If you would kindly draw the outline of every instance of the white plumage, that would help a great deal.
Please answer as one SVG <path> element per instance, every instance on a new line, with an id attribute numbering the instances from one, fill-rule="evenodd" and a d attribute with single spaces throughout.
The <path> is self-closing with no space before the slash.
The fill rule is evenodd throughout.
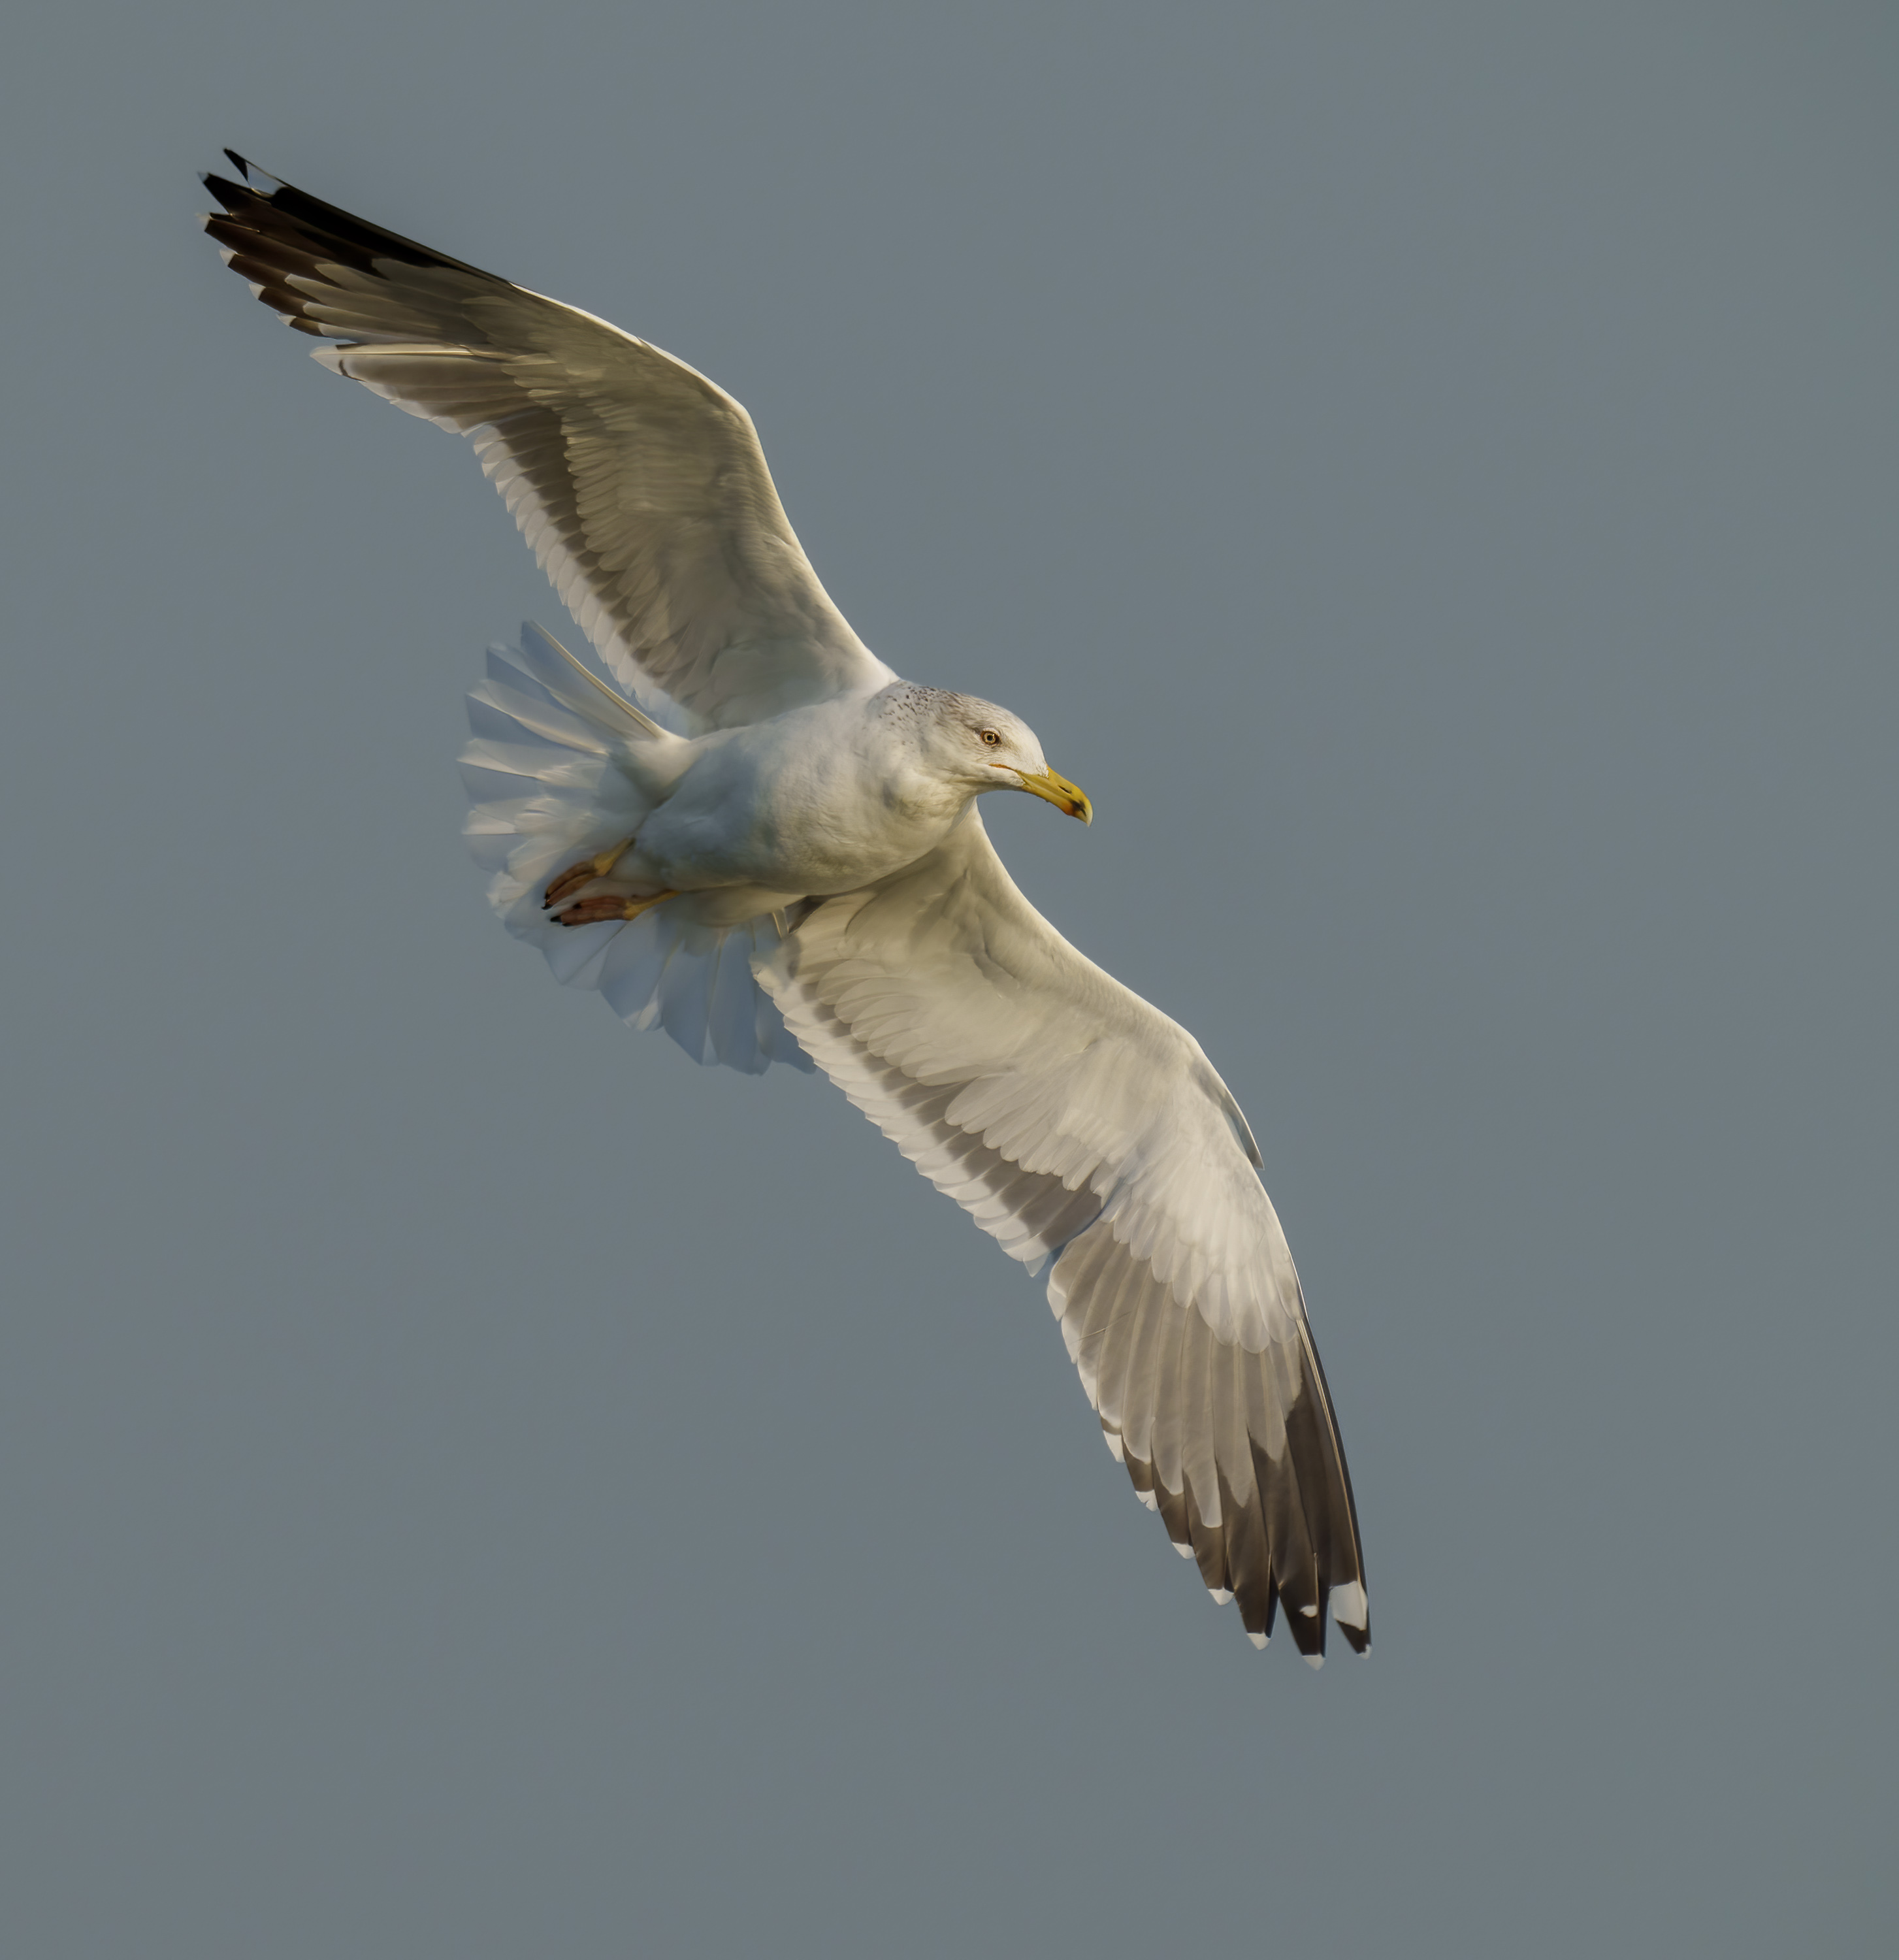
<path id="1" fill-rule="evenodd" d="M 226 211 L 205 222 L 260 298 L 322 345 L 316 358 L 415 414 L 466 436 L 624 697 L 535 628 L 497 648 L 470 702 L 469 836 L 508 929 L 538 943 L 563 982 L 596 988 L 630 1024 L 663 1026 L 695 1058 L 756 1073 L 775 1061 L 818 1068 L 1013 1258 L 1047 1274 L 1048 1296 L 1110 1448 L 1217 1599 L 1237 1599 L 1249 1634 L 1263 1646 L 1281 1602 L 1301 1652 L 1322 1656 L 1328 1608 L 1353 1647 L 1368 1643 L 1366 1595 L 1350 1483 L 1296 1276 L 1239 1108 L 1191 1036 L 1070 947 L 1021 896 L 986 837 L 975 799 L 987 789 L 1024 788 L 1087 820 L 1088 799 L 1049 768 L 1032 730 L 993 703 L 904 682 L 859 641 L 820 585 L 786 519 L 745 409 L 682 363 L 593 317 L 400 238 L 258 173 L 234 155 L 241 180 L 207 179 Z"/>

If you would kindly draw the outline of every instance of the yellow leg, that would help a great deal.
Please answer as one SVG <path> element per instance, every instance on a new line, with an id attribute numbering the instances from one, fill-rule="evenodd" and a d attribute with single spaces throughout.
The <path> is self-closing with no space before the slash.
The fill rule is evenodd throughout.
<path id="1" fill-rule="evenodd" d="M 570 867 L 551 883 L 544 893 L 543 909 L 549 909 L 584 885 L 596 879 L 606 877 L 623 854 L 631 848 L 635 840 L 630 836 Z"/>
<path id="2" fill-rule="evenodd" d="M 645 896 L 604 896 L 577 900 L 555 915 L 555 922 L 567 928 L 606 921 L 630 921 L 676 894 L 670 889 Z"/>

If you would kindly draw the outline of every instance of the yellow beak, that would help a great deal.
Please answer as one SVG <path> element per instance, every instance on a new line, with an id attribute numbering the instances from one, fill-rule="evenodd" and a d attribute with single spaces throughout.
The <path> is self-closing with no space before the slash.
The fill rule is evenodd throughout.
<path id="1" fill-rule="evenodd" d="M 1087 825 L 1092 823 L 1092 806 L 1087 796 L 1078 786 L 1051 770 L 1036 773 L 1018 772 L 1022 788 L 1051 802 L 1061 810 Z"/>

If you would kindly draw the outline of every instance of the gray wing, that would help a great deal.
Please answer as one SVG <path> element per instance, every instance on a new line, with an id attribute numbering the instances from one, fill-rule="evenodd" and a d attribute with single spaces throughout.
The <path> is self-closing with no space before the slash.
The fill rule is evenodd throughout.
<path id="1" fill-rule="evenodd" d="M 1052 1257 L 1048 1296 L 1112 1450 L 1217 1599 L 1236 1597 L 1246 1631 L 1262 1647 L 1283 1601 L 1297 1647 L 1315 1661 L 1324 1653 L 1327 1607 L 1355 1649 L 1369 1644 L 1364 1575 L 1349 1476 L 1293 1260 L 1257 1169 L 1257 1148 L 1236 1104 L 1191 1036 L 1070 947 L 1015 888 L 972 809 L 940 850 L 880 886 L 816 904 L 759 974 L 813 1059 L 940 1189 L 958 1200 L 1011 1255 L 1033 1267 Z"/>
<path id="2" fill-rule="evenodd" d="M 272 179 L 228 151 L 243 182 L 208 174 L 204 180 L 225 208 L 205 224 L 256 295 L 301 332 L 337 344 L 315 350 L 316 358 L 418 415 L 469 437 L 556 588 L 607 665 L 628 687 L 657 686 L 703 727 L 752 721 L 838 692 L 880 688 L 895 676 L 861 644 L 822 587 L 784 515 L 749 416 L 736 400 L 681 361 L 591 316 L 403 239 Z"/>

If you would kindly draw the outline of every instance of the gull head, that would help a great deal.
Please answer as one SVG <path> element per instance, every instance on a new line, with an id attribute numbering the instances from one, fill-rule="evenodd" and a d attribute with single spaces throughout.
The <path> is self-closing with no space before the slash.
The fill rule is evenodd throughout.
<path id="1" fill-rule="evenodd" d="M 1092 803 L 1080 787 L 1049 768 L 1038 737 L 1024 721 L 1007 709 L 977 697 L 937 689 L 909 689 L 897 711 L 913 723 L 927 767 L 976 794 L 997 789 L 1022 790 L 1043 798 L 1086 825 L 1092 822 Z"/>

